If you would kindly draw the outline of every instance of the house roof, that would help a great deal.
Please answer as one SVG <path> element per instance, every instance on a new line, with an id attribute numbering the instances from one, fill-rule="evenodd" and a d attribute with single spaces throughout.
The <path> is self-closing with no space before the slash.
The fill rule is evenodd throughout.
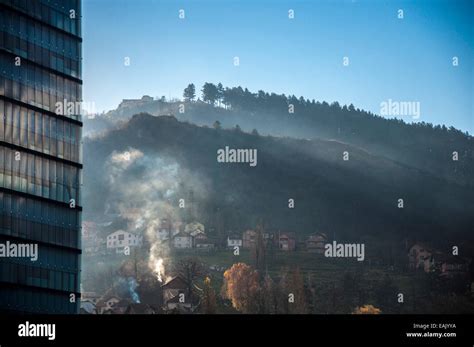
<path id="1" fill-rule="evenodd" d="M 426 244 L 422 242 L 414 242 L 409 248 L 410 251 L 413 247 L 417 246 L 424 249 L 425 250 L 429 252 L 433 252 L 433 248 Z"/>
<path id="2" fill-rule="evenodd" d="M 192 236 L 187 233 L 183 231 L 182 231 L 178 232 L 179 233 L 173 235 L 173 238 L 178 237 L 185 237 L 192 238 Z"/>
<path id="3" fill-rule="evenodd" d="M 85 301 L 81 301 L 80 305 L 80 309 L 81 309 L 90 314 L 92 314 L 96 309 L 96 305 L 94 305 L 94 303 L 88 300 L 83 300 Z"/>
<path id="4" fill-rule="evenodd" d="M 308 240 L 312 240 L 321 238 L 327 240 L 328 238 L 326 234 L 324 233 L 319 232 L 312 234 L 308 236 Z"/>
<path id="5" fill-rule="evenodd" d="M 186 228 L 184 231 L 190 234 L 195 234 L 193 235 L 202 234 L 206 234 L 204 230 L 200 229 L 190 229 L 186 230 Z"/>
<path id="6" fill-rule="evenodd" d="M 187 286 L 187 281 L 180 275 L 176 275 L 178 276 L 173 277 L 160 286 L 163 288 L 166 289 L 185 289 Z"/>
<path id="7" fill-rule="evenodd" d="M 98 308 L 105 307 L 107 306 L 106 302 L 112 299 L 116 299 L 118 304 L 121 300 L 118 296 L 113 295 L 109 295 L 107 296 L 103 296 L 102 299 L 99 299 L 96 304 L 97 309 Z"/>
<path id="8" fill-rule="evenodd" d="M 204 225 L 198 222 L 193 222 L 185 225 L 184 231 L 188 233 L 195 233 L 199 231 L 205 232 L 205 228 Z"/>
<path id="9" fill-rule="evenodd" d="M 467 260 L 459 256 L 456 256 L 451 254 L 447 254 L 439 252 L 438 252 L 432 255 L 436 263 L 437 262 L 451 264 L 463 264 L 467 263 Z"/>

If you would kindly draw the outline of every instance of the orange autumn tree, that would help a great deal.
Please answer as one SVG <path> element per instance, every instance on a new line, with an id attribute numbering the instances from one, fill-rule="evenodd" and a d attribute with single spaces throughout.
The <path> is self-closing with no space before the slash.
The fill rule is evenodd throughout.
<path id="1" fill-rule="evenodd" d="M 374 306 L 369 304 L 370 305 L 366 305 L 359 307 L 357 307 L 353 312 L 353 314 L 380 314 L 381 312 L 382 311 L 378 308 Z"/>
<path id="2" fill-rule="evenodd" d="M 232 265 L 232 267 L 224 272 L 224 283 L 222 289 L 222 296 L 227 299 L 231 300 L 233 308 L 243 313 L 253 313 L 257 304 L 260 287 L 259 286 L 259 279 L 258 272 L 248 265 L 244 263 L 237 263 Z"/>

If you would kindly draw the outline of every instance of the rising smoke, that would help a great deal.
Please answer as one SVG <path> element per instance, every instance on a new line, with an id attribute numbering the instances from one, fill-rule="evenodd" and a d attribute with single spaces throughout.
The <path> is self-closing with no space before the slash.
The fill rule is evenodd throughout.
<path id="1" fill-rule="evenodd" d="M 182 188 L 184 181 L 187 187 L 192 187 L 194 194 L 203 199 L 206 195 L 206 190 L 202 180 L 193 175 L 187 170 L 182 168 L 176 161 L 163 158 L 156 154 L 146 154 L 137 149 L 129 148 L 126 152 L 112 152 L 104 166 L 108 176 L 108 181 L 110 195 L 107 200 L 109 210 L 113 212 L 126 222 L 128 231 L 142 234 L 148 246 L 148 270 L 154 274 L 159 282 L 166 280 L 165 265 L 170 263 L 168 241 L 163 241 L 158 237 L 157 232 L 164 217 L 177 223 L 182 222 L 183 213 L 178 206 L 178 201 L 186 195 Z"/>

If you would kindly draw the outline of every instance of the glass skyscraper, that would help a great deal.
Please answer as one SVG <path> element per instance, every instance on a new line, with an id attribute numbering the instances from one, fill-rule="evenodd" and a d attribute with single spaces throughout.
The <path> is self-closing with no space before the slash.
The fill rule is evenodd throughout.
<path id="1" fill-rule="evenodd" d="M 80 249 L 81 201 L 80 194 L 82 161 L 81 146 L 82 123 L 79 106 L 82 96 L 81 65 L 81 0 L 0 0 L 0 245 L 3 252 L 0 262 L 0 312 L 48 313 L 78 313 L 80 300 Z M 36 261 L 26 257 L 12 256 L 14 247 L 23 247 L 35 244 L 38 248 L 38 257 Z"/>

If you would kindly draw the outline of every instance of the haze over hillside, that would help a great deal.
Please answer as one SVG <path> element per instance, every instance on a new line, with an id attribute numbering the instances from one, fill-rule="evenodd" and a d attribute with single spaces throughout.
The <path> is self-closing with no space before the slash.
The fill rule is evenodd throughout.
<path id="1" fill-rule="evenodd" d="M 286 3 L 263 1 L 179 1 L 144 1 L 84 1 L 83 56 L 81 107 L 93 114 L 83 118 L 81 202 L 81 302 L 89 313 L 110 314 L 246 314 L 269 315 L 282 314 L 411 315 L 404 324 L 388 323 L 396 335 L 412 342 L 420 337 L 454 343 L 464 338 L 465 329 L 450 318 L 435 328 L 419 321 L 418 314 L 473 314 L 474 310 L 474 116 L 473 100 L 474 34 L 472 27 L 474 2 L 467 0 L 411 1 L 301 1 Z M 55 166 L 27 162 L 27 168 L 13 164 L 23 178 L 40 171 L 48 178 L 69 178 L 68 172 Z M 356 326 L 345 319 L 356 335 L 348 332 L 343 325 L 333 324 L 337 336 L 364 335 L 364 341 L 384 342 L 389 334 L 379 337 Z M 22 136 L 23 120 L 12 114 L 11 131 L 4 134 L 38 148 L 37 136 Z M 66 152 L 71 135 L 60 127 L 57 152 Z M 55 150 L 43 135 L 42 148 L 46 154 Z M 43 134 L 57 140 L 55 122 Z M 292 342 L 299 334 L 287 334 Z M 70 64 L 64 59 L 65 74 Z M 6 204 L 7 223 L 11 214 Z"/>
<path id="2" fill-rule="evenodd" d="M 146 112 L 154 115 L 173 114 L 181 121 L 186 121 L 194 124 L 212 126 L 218 120 L 224 129 L 238 126 L 245 131 L 249 132 L 255 129 L 262 135 L 285 136 L 304 139 L 326 139 L 348 144 L 368 152 L 417 169 L 446 180 L 460 184 L 474 186 L 474 179 L 472 173 L 474 169 L 474 146 L 472 136 L 452 127 L 428 124 L 422 122 L 409 124 L 400 119 L 388 119 L 357 109 L 352 105 L 342 106 L 337 103 L 318 102 L 300 97 L 280 95 L 260 91 L 256 93 L 238 87 L 222 89 L 221 94 L 208 101 L 176 100 L 167 101 L 163 98 L 158 101 L 146 96 L 141 100 L 131 100 L 123 102 L 118 108 L 96 118 L 85 120 L 85 134 L 89 135 L 109 129 L 128 120 L 135 114 Z M 292 105 L 294 113 L 289 113 L 289 105 Z"/>
<path id="3" fill-rule="evenodd" d="M 171 116 L 156 117 L 148 114 L 134 115 L 129 122 L 98 137 L 86 139 L 84 145 L 84 197 L 89 203 L 84 207 L 85 219 L 93 219 L 97 216 L 113 216 L 125 223 L 139 225 L 169 215 L 175 219 L 200 220 L 216 238 L 225 239 L 228 232 L 253 227 L 262 220 L 268 229 L 292 231 L 302 236 L 322 230 L 341 239 L 349 240 L 376 238 L 381 242 L 405 239 L 429 239 L 443 245 L 445 241 L 464 240 L 472 233 L 474 202 L 474 189 L 469 186 L 447 181 L 425 172 L 341 142 L 318 139 L 310 140 L 282 138 L 245 133 L 238 129 L 218 129 L 184 123 Z M 227 147 L 234 148 L 255 148 L 258 152 L 258 164 L 253 168 L 246 163 L 219 163 L 216 159 L 218 150 Z M 178 209 L 178 200 L 185 198 L 188 204 L 186 209 Z M 404 199 L 404 209 L 399 209 L 396 203 L 400 197 Z M 289 198 L 295 200 L 295 209 L 288 208 Z M 343 152 L 349 152 L 350 160 L 343 160 Z"/>

